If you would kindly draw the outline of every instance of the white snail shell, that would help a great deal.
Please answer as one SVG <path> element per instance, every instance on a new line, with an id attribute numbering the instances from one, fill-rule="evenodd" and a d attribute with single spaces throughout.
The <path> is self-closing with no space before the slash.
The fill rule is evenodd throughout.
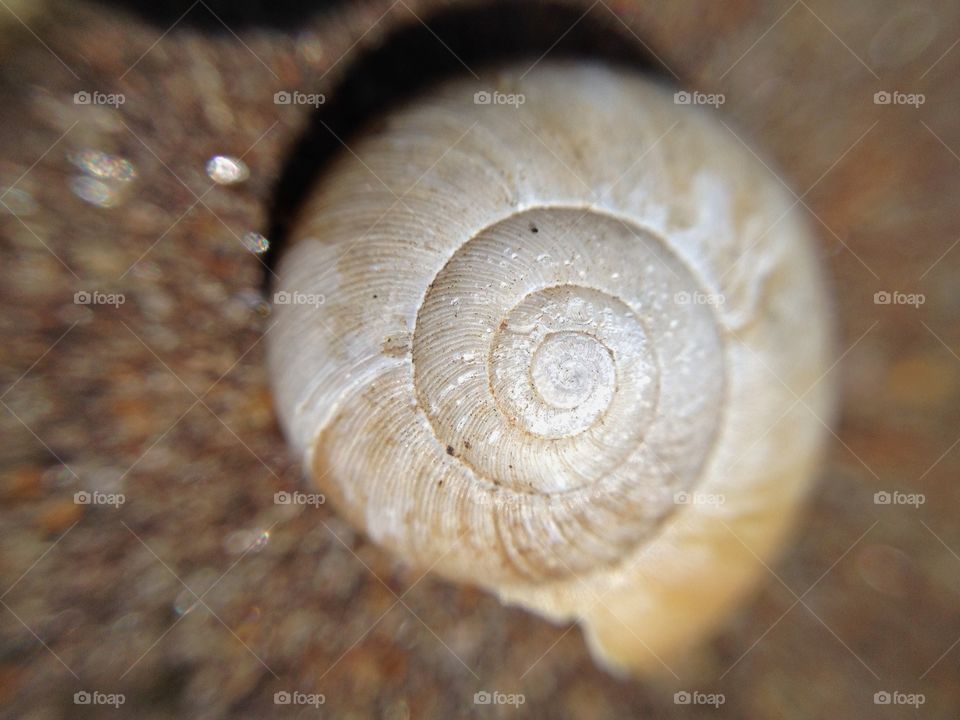
<path id="1" fill-rule="evenodd" d="M 580 619 L 594 655 L 612 668 L 655 667 L 694 643 L 749 586 L 785 531 L 815 467 L 829 405 L 828 387 L 820 382 L 829 354 L 828 310 L 810 238 L 775 179 L 716 120 L 674 103 L 669 91 L 626 71 L 585 63 L 540 64 L 531 71 L 506 69 L 485 81 L 452 81 L 391 116 L 342 156 L 312 195 L 279 268 L 277 324 L 267 338 L 280 421 L 308 471 L 341 512 L 376 541 L 416 565 L 484 588 L 551 619 Z M 515 95 L 515 104 L 477 103 L 478 90 Z"/>

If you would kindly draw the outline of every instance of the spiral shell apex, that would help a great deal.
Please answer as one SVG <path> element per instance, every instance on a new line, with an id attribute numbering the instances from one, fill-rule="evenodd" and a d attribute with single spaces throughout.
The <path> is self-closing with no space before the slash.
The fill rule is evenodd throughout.
<path id="1" fill-rule="evenodd" d="M 277 324 L 267 339 L 280 420 L 311 475 L 343 515 L 411 564 L 484 587 L 549 619 L 580 619 L 594 655 L 613 668 L 664 667 L 712 626 L 760 573 L 788 527 L 815 467 L 830 406 L 824 375 L 829 349 L 828 312 L 810 238 L 777 182 L 723 125 L 691 107 L 675 105 L 668 91 L 630 72 L 579 62 L 503 70 L 485 80 L 453 81 L 391 115 L 336 162 L 310 198 L 278 270 L 278 291 L 324 298 L 326 302 L 277 305 Z M 511 105 L 483 101 L 491 97 L 515 98 Z"/>

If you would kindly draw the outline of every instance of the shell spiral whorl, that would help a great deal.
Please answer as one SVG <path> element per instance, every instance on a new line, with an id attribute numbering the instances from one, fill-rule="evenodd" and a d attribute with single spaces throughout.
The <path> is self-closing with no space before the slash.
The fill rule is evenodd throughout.
<path id="1" fill-rule="evenodd" d="M 432 281 L 418 314 L 412 356 L 418 405 L 428 418 L 439 447 L 453 447 L 455 459 L 469 470 L 455 479 L 487 494 L 486 510 L 498 525 L 500 549 L 508 563 L 497 573 L 504 579 L 536 579 L 579 572 L 615 561 L 650 533 L 674 507 L 675 493 L 692 488 L 714 437 L 723 385 L 722 345 L 709 306 L 676 304 L 673 296 L 694 286 L 692 277 L 658 239 L 612 216 L 588 210 L 554 207 L 523 211 L 481 231 L 456 251 Z M 680 412 L 657 415 L 663 401 Z"/>
<path id="2" fill-rule="evenodd" d="M 826 389 L 815 382 L 825 369 L 829 345 L 824 294 L 808 236 L 776 183 L 720 125 L 690 108 L 674 106 L 667 91 L 628 73 L 591 64 L 542 64 L 531 71 L 505 69 L 489 83 L 455 81 L 386 118 L 385 127 L 357 142 L 326 175 L 298 222 L 293 244 L 280 262 L 278 290 L 327 298 L 324 304 L 278 304 L 268 346 L 280 420 L 316 482 L 353 523 L 412 563 L 486 588 L 551 618 L 580 618 L 597 657 L 615 666 L 641 667 L 700 635 L 756 576 L 756 557 L 771 554 L 811 476 L 822 438 L 820 416 L 830 409 Z M 475 103 L 475 93 L 495 88 L 525 99 L 516 106 Z M 699 493 L 722 501 L 690 502 Z M 805 391 L 804 408 L 791 402 Z"/>

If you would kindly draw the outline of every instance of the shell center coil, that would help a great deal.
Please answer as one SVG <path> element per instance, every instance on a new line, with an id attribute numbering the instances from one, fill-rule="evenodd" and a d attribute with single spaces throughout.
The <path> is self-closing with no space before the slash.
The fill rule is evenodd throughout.
<path id="1" fill-rule="evenodd" d="M 695 282 L 658 239 L 609 215 L 575 208 L 547 207 L 518 212 L 476 233 L 444 262 L 428 287 L 419 310 L 412 345 L 413 380 L 419 406 L 443 451 L 468 469 L 478 485 L 556 499 L 575 491 L 607 494 L 627 465 L 634 463 L 655 425 L 664 390 L 690 397 L 682 409 L 710 408 L 691 425 L 662 427 L 658 434 L 668 427 L 673 436 L 661 466 L 679 444 L 691 451 L 660 482 L 656 500 L 645 490 L 650 503 L 660 504 L 659 494 L 692 484 L 695 469 L 709 448 L 722 379 L 718 339 L 710 309 L 700 306 L 677 306 L 672 299 L 678 291 L 696 289 Z M 702 330 L 695 345 L 681 339 L 683 325 Z M 673 380 L 665 385 L 664 367 Z"/>
<path id="2" fill-rule="evenodd" d="M 601 412 L 607 407 L 612 396 L 615 382 L 615 370 L 609 350 L 590 336 L 580 333 L 556 333 L 547 337 L 534 354 L 531 373 L 534 385 L 540 397 L 547 405 L 568 410 L 573 410 L 586 406 L 592 411 Z"/>
<path id="3" fill-rule="evenodd" d="M 589 287 L 563 284 L 532 292 L 511 309 L 494 334 L 489 360 L 490 386 L 497 405 L 507 421 L 533 436 L 550 439 L 570 438 L 590 429 L 606 415 L 617 394 L 621 374 L 627 384 L 647 396 L 655 392 L 657 369 L 644 328 L 627 305 L 615 297 Z"/>

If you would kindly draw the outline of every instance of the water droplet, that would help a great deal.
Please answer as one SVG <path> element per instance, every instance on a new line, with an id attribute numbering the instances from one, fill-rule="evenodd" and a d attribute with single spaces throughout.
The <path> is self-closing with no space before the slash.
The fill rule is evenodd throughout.
<path id="1" fill-rule="evenodd" d="M 209 159 L 206 165 L 206 171 L 209 177 L 215 182 L 222 185 L 228 185 L 240 183 L 246 180 L 249 176 L 249 169 L 245 163 L 238 158 L 221 155 L 215 155 Z"/>
<path id="2" fill-rule="evenodd" d="M 185 615 L 194 609 L 199 603 L 195 594 L 186 588 L 179 593 L 174 602 L 174 611 L 179 615 Z"/>
<path id="3" fill-rule="evenodd" d="M 86 149 L 68 156 L 70 162 L 85 174 L 71 179 L 69 188 L 79 197 L 90 204 L 103 208 L 109 208 L 120 204 L 127 186 L 138 176 L 133 165 L 126 159 L 110 155 L 102 151 Z"/>
<path id="4" fill-rule="evenodd" d="M 129 182 L 136 178 L 137 174 L 135 169 L 131 162 L 121 157 L 113 156 L 101 151 L 87 149 L 69 156 L 70 162 L 85 173 L 91 177 L 103 180 L 116 180 L 122 182 Z"/>
<path id="5" fill-rule="evenodd" d="M 271 536 L 269 530 L 264 530 L 257 533 L 251 547 L 251 552 L 258 552 L 264 548 L 269 542 Z"/>
<path id="6" fill-rule="evenodd" d="M 115 189 L 106 183 L 93 177 L 77 176 L 70 180 L 70 189 L 81 199 L 97 207 L 106 208 L 114 207 L 118 202 L 119 197 Z"/>
<path id="7" fill-rule="evenodd" d="M 268 239 L 262 235 L 251 231 L 244 234 L 242 241 L 245 247 L 252 252 L 256 254 L 263 254 L 269 249 L 270 243 Z"/>

